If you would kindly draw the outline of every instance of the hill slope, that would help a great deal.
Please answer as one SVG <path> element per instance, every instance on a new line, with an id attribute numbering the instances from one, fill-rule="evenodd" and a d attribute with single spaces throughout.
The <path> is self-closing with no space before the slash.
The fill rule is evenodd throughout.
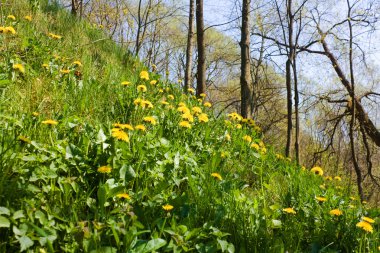
<path id="1" fill-rule="evenodd" d="M 357 198 L 343 177 L 323 175 L 322 168 L 304 169 L 276 153 L 261 141 L 260 128 L 251 120 L 242 119 L 239 114 L 230 114 L 226 119 L 214 118 L 211 105 L 206 99 L 182 94 L 179 85 L 170 83 L 147 69 L 107 38 L 101 30 L 83 21 L 76 20 L 59 7 L 45 3 L 31 5 L 24 1 L 18 1 L 1 8 L 0 88 L 1 92 L 0 113 L 0 248 L 2 252 L 20 251 L 41 252 L 150 252 L 154 251 L 179 252 L 193 251 L 206 252 L 296 252 L 377 251 L 380 244 L 378 221 L 379 210 L 366 208 Z"/>

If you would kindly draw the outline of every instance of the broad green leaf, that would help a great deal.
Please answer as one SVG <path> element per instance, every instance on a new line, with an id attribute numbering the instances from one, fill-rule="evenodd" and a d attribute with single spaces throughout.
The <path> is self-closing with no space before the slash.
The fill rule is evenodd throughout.
<path id="1" fill-rule="evenodd" d="M 0 207 L 0 215 L 4 214 L 8 216 L 10 215 L 10 210 L 8 208 L 4 207 Z"/>
<path id="2" fill-rule="evenodd" d="M 10 226 L 10 221 L 8 220 L 9 219 L 3 216 L 0 216 L 0 227 L 5 227 L 9 228 Z"/>
<path id="3" fill-rule="evenodd" d="M 147 253 L 155 251 L 162 247 L 166 245 L 166 241 L 163 239 L 159 238 L 155 238 L 145 243 L 141 244 L 137 247 L 135 251 L 139 253 Z"/>
<path id="4" fill-rule="evenodd" d="M 19 210 L 15 212 L 14 213 L 12 217 L 12 218 L 16 220 L 16 219 L 23 218 L 25 217 L 23 211 L 24 210 Z"/>
<path id="5" fill-rule="evenodd" d="M 27 249 L 32 246 L 33 246 L 34 242 L 27 236 L 25 235 L 18 238 L 18 242 L 19 241 L 21 247 L 21 251 L 23 251 Z"/>

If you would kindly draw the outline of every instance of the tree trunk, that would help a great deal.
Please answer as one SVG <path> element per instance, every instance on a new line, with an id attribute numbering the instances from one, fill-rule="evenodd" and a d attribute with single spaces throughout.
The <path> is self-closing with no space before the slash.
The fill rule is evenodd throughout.
<path id="1" fill-rule="evenodd" d="M 184 89 L 185 93 L 188 93 L 188 89 L 190 88 L 192 82 L 191 77 L 191 67 L 192 59 L 193 39 L 193 33 L 194 33 L 193 29 L 194 9 L 194 0 L 189 0 L 190 4 L 189 11 L 189 24 L 187 41 L 186 60 L 185 76 L 184 83 Z"/>
<path id="2" fill-rule="evenodd" d="M 251 86 L 250 69 L 250 46 L 249 20 L 250 0 L 243 0 L 242 9 L 242 18 L 241 39 L 240 43 L 241 51 L 241 74 L 240 78 L 241 92 L 241 115 L 245 118 L 250 118 L 252 110 L 252 99 L 251 94 L 252 94 L 250 86 Z"/>
<path id="3" fill-rule="evenodd" d="M 196 0 L 196 19 L 197 39 L 198 55 L 197 76 L 197 96 L 198 96 L 206 91 L 206 76 L 205 69 L 206 71 L 205 64 L 205 53 L 204 32 L 203 11 L 203 0 Z"/>

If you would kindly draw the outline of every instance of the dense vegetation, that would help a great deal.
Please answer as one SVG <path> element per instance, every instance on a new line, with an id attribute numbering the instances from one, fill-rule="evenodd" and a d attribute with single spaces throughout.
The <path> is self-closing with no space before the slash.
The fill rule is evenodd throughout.
<path id="1" fill-rule="evenodd" d="M 215 118 L 212 106 L 205 96 L 184 95 L 178 84 L 171 83 L 130 56 L 110 40 L 106 39 L 102 31 L 83 21 L 77 20 L 58 6 L 36 1 L 17 1 L 1 6 L 0 96 L 0 252 L 188 252 L 310 252 L 374 252 L 380 249 L 379 210 L 360 202 L 355 189 L 344 176 L 329 174 L 328 168 L 304 168 L 278 154 L 263 142 L 260 128 L 254 121 L 233 113 Z"/>

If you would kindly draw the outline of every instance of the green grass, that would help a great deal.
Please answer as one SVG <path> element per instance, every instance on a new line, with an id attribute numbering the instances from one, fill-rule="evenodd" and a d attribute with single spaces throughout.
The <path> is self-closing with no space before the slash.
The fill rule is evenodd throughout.
<path id="1" fill-rule="evenodd" d="M 2 49 L 0 53 L 0 170 L 0 252 L 26 251 L 31 252 L 221 252 L 376 252 L 379 246 L 379 209 L 367 207 L 352 197 L 355 193 L 344 176 L 342 181 L 317 175 L 276 154 L 274 150 L 263 143 L 259 127 L 235 117 L 215 119 L 212 108 L 203 105 L 206 101 L 182 94 L 179 86 L 162 80 L 158 74 L 149 72 L 150 80 L 140 78 L 140 72 L 146 68 L 107 38 L 102 31 L 83 21 L 77 20 L 58 7 L 41 2 L 33 7 L 25 1 L 15 1 L 1 8 L 2 26 L 14 26 L 17 35 L 1 34 L 0 38 Z M 184 112 L 178 111 L 183 102 L 190 111 L 197 107 L 207 114 L 208 122 L 201 122 L 199 115 L 194 113 L 190 128 L 180 127 Z M 146 126 L 146 131 L 124 129 L 130 141 L 119 140 L 112 135 L 114 122 Z M 373 233 L 367 232 L 355 226 L 365 216 L 374 218 Z M 154 108 L 144 108 L 136 102 L 137 98 L 150 101 Z M 12 68 L 14 63 L 21 63 L 25 68 L 25 74 Z M 152 115 L 158 121 L 155 125 L 143 120 Z M 343 215 L 336 216 L 329 214 L 334 208 L 343 211 Z M 109 173 L 102 173 L 97 170 L 104 165 L 111 169 Z M 56 120 L 58 125 L 42 124 L 47 119 Z M 33 22 L 23 21 L 23 16 L 32 14 Z M 59 40 L 49 38 L 49 32 L 62 36 Z M 146 85 L 147 92 L 138 91 L 138 85 Z M 293 208 L 295 214 L 285 213 L 284 208 Z M 16 22 L 6 18 L 9 14 L 16 15 Z M 173 205 L 173 210 L 165 211 L 163 205 Z M 328 200 L 320 203 L 315 197 L 324 197 Z M 120 198 L 121 192 L 129 195 L 128 199 Z M 84 66 L 73 66 L 78 59 Z M 124 81 L 132 82 L 129 86 L 120 85 Z M 212 173 L 218 173 L 222 179 L 215 178 Z M 60 70 L 67 70 L 71 73 L 63 74 Z M 151 80 L 157 80 L 157 84 L 150 84 Z"/>

